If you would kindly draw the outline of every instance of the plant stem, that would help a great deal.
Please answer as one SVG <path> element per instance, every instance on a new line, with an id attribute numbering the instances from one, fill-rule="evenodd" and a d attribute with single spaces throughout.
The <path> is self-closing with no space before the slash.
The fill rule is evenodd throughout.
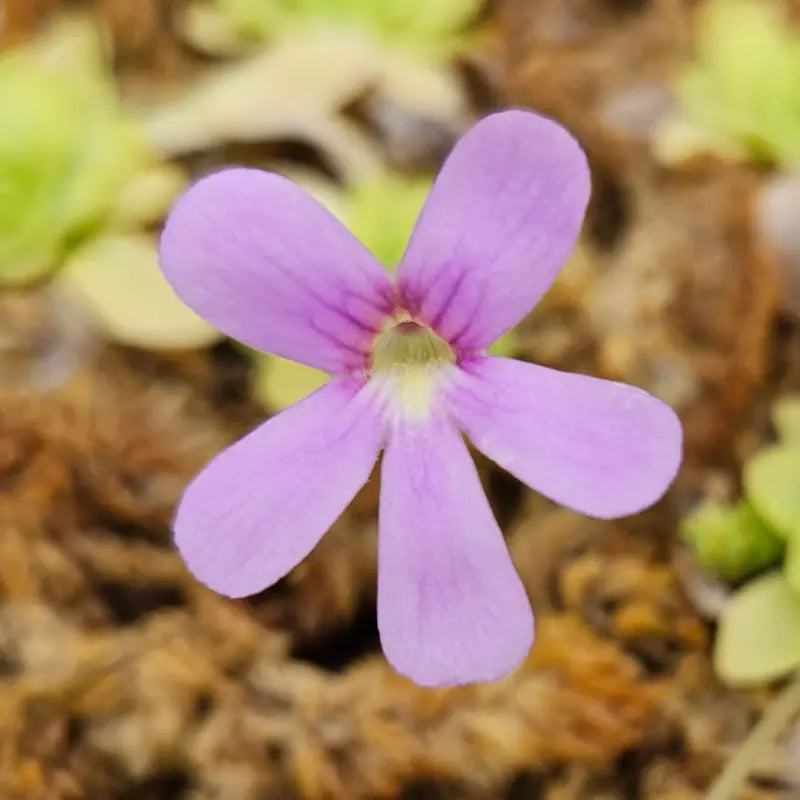
<path id="1" fill-rule="evenodd" d="M 753 730 L 713 784 L 706 795 L 706 800 L 732 800 L 749 775 L 758 756 L 776 740 L 781 733 L 800 711 L 800 672 L 793 679 L 770 704 Z"/>

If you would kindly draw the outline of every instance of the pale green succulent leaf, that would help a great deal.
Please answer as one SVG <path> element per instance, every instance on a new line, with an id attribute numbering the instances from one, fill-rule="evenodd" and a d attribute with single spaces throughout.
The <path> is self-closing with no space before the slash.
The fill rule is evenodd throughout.
<path id="1" fill-rule="evenodd" d="M 652 144 L 653 153 L 660 162 L 667 165 L 678 165 L 712 152 L 732 161 L 744 160 L 747 156 L 747 149 L 728 138 L 723 134 L 715 132 L 688 118 L 679 112 L 667 116 L 657 124 Z"/>
<path id="2" fill-rule="evenodd" d="M 354 235 L 388 268 L 393 269 L 400 261 L 432 183 L 429 177 L 410 177 L 389 173 L 381 173 L 354 184 L 347 192 L 346 223 Z"/>
<path id="3" fill-rule="evenodd" d="M 0 53 L 0 197 L 0 283 L 18 283 L 39 279 L 56 265 L 69 245 L 98 223 L 112 203 L 119 187 L 137 169 L 144 150 L 135 126 L 122 116 L 102 64 L 99 42 L 93 28 L 71 22 L 55 28 L 26 48 Z"/>
<path id="4" fill-rule="evenodd" d="M 410 176 L 384 171 L 378 171 L 342 189 L 332 182 L 307 171 L 294 168 L 278 170 L 297 183 L 335 215 L 351 232 L 388 269 L 393 270 L 401 259 L 415 224 L 432 184 L 430 176 Z"/>
<path id="5" fill-rule="evenodd" d="M 682 523 L 682 535 L 702 567 L 727 580 L 738 581 L 779 562 L 784 550 L 784 542 L 761 518 L 749 502 L 742 501 L 732 505 L 706 501 Z"/>
<path id="6" fill-rule="evenodd" d="M 254 353 L 255 371 L 253 381 L 253 395 L 258 402 L 268 410 L 279 411 L 297 402 L 324 384 L 330 378 L 326 373 L 303 364 L 270 354 Z"/>
<path id="7" fill-rule="evenodd" d="M 778 679 L 800 667 L 800 594 L 791 587 L 781 573 L 773 573 L 750 582 L 732 596 L 726 604 L 720 617 L 714 653 L 715 670 L 723 680 L 732 685 L 754 684 Z"/>
<path id="8" fill-rule="evenodd" d="M 686 127 L 681 129 L 674 121 L 667 123 L 656 136 L 657 151 L 669 153 L 675 151 L 675 146 L 657 143 L 660 138 L 675 139 L 678 131 L 695 129 L 694 146 L 702 145 L 728 158 L 738 151 L 755 160 L 789 164 L 800 158 L 800 33 L 781 18 L 774 4 L 760 0 L 707 0 L 698 13 L 697 23 L 696 57 L 677 78 L 675 88 Z"/>
<path id="9" fill-rule="evenodd" d="M 222 335 L 181 301 L 167 282 L 159 266 L 155 237 L 141 233 L 109 235 L 93 240 L 76 251 L 69 259 L 59 275 L 58 282 L 75 300 L 102 334 L 112 340 L 128 345 L 149 349 L 184 349 L 205 347 L 221 339 Z"/>
<path id="10" fill-rule="evenodd" d="M 775 404 L 772 411 L 773 421 L 779 437 L 783 443 L 800 446 L 800 395 L 789 395 L 778 400 Z"/>
<path id="11" fill-rule="evenodd" d="M 134 175 L 121 187 L 109 212 L 108 224 L 114 228 L 131 229 L 157 224 L 164 217 L 187 184 L 187 175 L 179 166 L 167 163 L 154 163 Z"/>
<path id="12" fill-rule="evenodd" d="M 788 583 L 796 592 L 800 592 L 800 526 L 796 531 L 787 538 L 786 556 L 783 565 L 783 574 Z"/>
<path id="13" fill-rule="evenodd" d="M 59 206 L 59 194 L 71 179 L 71 154 L 62 144 L 64 138 L 71 139 L 77 136 L 78 128 L 67 109 L 57 81 L 39 69 L 29 57 L 14 53 L 0 57 L 0 111 L 3 121 L 0 131 L 0 206 L 3 210 L 0 220 L 0 283 L 38 277 L 39 271 L 48 269 L 48 260 L 56 249 L 61 234 L 56 225 Z M 60 121 L 64 124 L 60 131 L 54 124 Z"/>
<path id="14" fill-rule="evenodd" d="M 488 353 L 495 356 L 506 357 L 511 357 L 517 352 L 519 344 L 519 340 L 515 331 L 511 330 L 499 337 L 488 349 Z"/>
<path id="15" fill-rule="evenodd" d="M 439 42 L 455 36 L 463 31 L 477 16 L 482 4 L 481 0 L 426 0 L 424 8 L 403 0 L 280 0 L 216 0 L 216 6 L 226 23 L 246 37 L 257 39 L 271 38 L 314 26 L 331 25 L 363 29 L 386 38 L 414 43 Z"/>
<path id="16" fill-rule="evenodd" d="M 786 538 L 800 531 L 800 445 L 775 445 L 762 451 L 748 460 L 743 471 L 744 486 L 748 497 L 758 512 L 775 531 Z"/>
<path id="17" fill-rule="evenodd" d="M 87 123 L 84 130 L 82 147 L 76 153 L 75 170 L 72 181 L 65 188 L 63 221 L 72 231 L 78 231 L 102 218 L 116 203 L 119 193 L 145 159 L 145 145 L 139 131 L 119 118 L 110 115 L 106 117 L 99 117 Z"/>

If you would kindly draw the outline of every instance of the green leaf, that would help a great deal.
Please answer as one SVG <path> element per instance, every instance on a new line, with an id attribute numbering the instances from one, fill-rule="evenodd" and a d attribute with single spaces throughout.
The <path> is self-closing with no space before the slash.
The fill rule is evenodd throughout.
<path id="1" fill-rule="evenodd" d="M 511 330 L 499 337 L 488 349 L 488 353 L 495 356 L 506 357 L 513 357 L 518 350 L 519 340 L 515 331 Z"/>
<path id="2" fill-rule="evenodd" d="M 787 544 L 786 556 L 783 566 L 783 574 L 789 584 L 795 591 L 800 592 L 800 529 L 787 539 Z"/>
<path id="3" fill-rule="evenodd" d="M 747 156 L 747 150 L 726 137 L 680 115 L 669 115 L 657 125 L 652 147 L 655 156 L 661 163 L 669 165 L 678 165 L 705 154 L 713 153 L 732 161 L 744 160 Z"/>
<path id="4" fill-rule="evenodd" d="M 122 116 L 104 68 L 97 34 L 90 25 L 72 21 L 57 27 L 28 47 L 0 54 L 0 179 L 0 283 L 20 283 L 38 279 L 56 265 L 69 244 L 99 222 L 111 206 L 120 187 L 140 166 L 145 151 L 136 126 Z"/>
<path id="5" fill-rule="evenodd" d="M 800 445 L 775 445 L 758 453 L 746 463 L 743 472 L 743 477 L 746 493 L 760 515 L 782 536 L 788 537 L 800 531 Z"/>
<path id="6" fill-rule="evenodd" d="M 216 0 L 216 7 L 228 24 L 246 37 L 254 39 L 270 38 L 314 26 L 331 25 L 361 29 L 388 39 L 417 44 L 443 43 L 460 33 L 476 18 L 483 0 L 426 0 L 423 12 L 418 6 L 405 0 L 272 0 Z"/>
<path id="7" fill-rule="evenodd" d="M 352 232 L 386 267 L 393 269 L 400 261 L 415 223 L 432 184 L 431 177 L 408 177 L 385 172 L 356 183 L 347 191 L 345 221 Z"/>
<path id="8" fill-rule="evenodd" d="M 684 520 L 682 527 L 683 535 L 701 565 L 706 569 L 729 581 L 737 581 L 778 562 L 784 550 L 784 543 L 765 523 L 747 501 L 741 501 L 734 505 L 705 502 L 694 513 Z"/>
<path id="9" fill-rule="evenodd" d="M 185 187 L 187 182 L 187 176 L 181 168 L 173 164 L 157 163 L 144 169 L 134 176 L 121 187 L 109 212 L 109 226 L 126 229 L 154 225 L 161 221 Z"/>
<path id="10" fill-rule="evenodd" d="M 323 372 L 303 364 L 269 354 L 255 353 L 255 370 L 253 392 L 256 399 L 268 410 L 279 411 L 295 403 L 321 386 L 328 380 L 329 376 Z"/>
<path id="11" fill-rule="evenodd" d="M 279 171 L 300 185 L 333 213 L 376 257 L 383 265 L 392 270 L 400 260 L 432 184 L 431 176 L 410 176 L 384 171 L 378 171 L 341 189 L 331 182 L 311 173 L 292 168 Z"/>
<path id="12" fill-rule="evenodd" d="M 778 400 L 773 407 L 773 421 L 782 443 L 800 446 L 800 395 L 790 395 Z"/>
<path id="13" fill-rule="evenodd" d="M 155 238 L 145 234 L 119 234 L 95 239 L 80 249 L 68 260 L 59 276 L 59 282 L 75 299 L 106 337 L 124 344 L 150 349 L 179 349 L 205 347 L 221 339 L 222 335 L 179 300 L 164 277 L 159 265 Z"/>
<path id="14" fill-rule="evenodd" d="M 781 19 L 774 4 L 757 0 L 708 0 L 699 10 L 695 61 L 685 67 L 675 84 L 683 118 L 699 133 L 694 137 L 696 145 L 704 141 L 710 150 L 728 156 L 738 151 L 755 160 L 788 164 L 800 158 L 800 35 Z M 663 135 L 673 139 L 680 128 L 673 119 L 668 122 Z M 662 152 L 671 149 L 662 144 L 657 146 Z"/>
<path id="15" fill-rule="evenodd" d="M 716 671 L 723 680 L 734 685 L 752 684 L 777 679 L 800 667 L 800 594 L 792 589 L 780 573 L 774 573 L 751 582 L 731 597 L 721 615 L 715 644 L 714 661 Z"/>

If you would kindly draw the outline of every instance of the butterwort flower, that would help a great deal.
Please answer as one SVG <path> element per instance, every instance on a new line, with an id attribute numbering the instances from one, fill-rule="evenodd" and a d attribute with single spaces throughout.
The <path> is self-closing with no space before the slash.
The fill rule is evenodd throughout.
<path id="1" fill-rule="evenodd" d="M 167 222 L 160 247 L 163 270 L 177 293 L 202 316 L 237 340 L 326 371 L 332 377 L 322 388 L 275 416 L 213 459 L 187 488 L 173 521 L 177 545 L 192 573 L 214 590 L 236 598 L 272 585 L 303 559 L 365 483 L 383 450 L 378 546 L 378 622 L 384 653 L 395 668 L 423 686 L 495 680 L 514 668 L 528 652 L 535 631 L 530 605 L 484 493 L 463 437 L 527 485 L 566 506 L 597 518 L 613 518 L 637 512 L 658 500 L 674 477 L 681 457 L 681 427 L 671 408 L 638 388 L 485 354 L 487 346 L 519 321 L 545 292 L 576 241 L 590 192 L 590 173 L 581 147 L 560 125 L 533 113 L 514 110 L 485 117 L 460 140 L 444 165 L 426 201 L 394 279 L 328 211 L 284 177 L 253 169 L 230 169 L 202 179 L 179 200 Z"/>

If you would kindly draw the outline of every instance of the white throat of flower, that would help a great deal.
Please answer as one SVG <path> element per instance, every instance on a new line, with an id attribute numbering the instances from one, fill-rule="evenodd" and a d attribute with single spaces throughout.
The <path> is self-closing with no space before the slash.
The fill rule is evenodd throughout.
<path id="1" fill-rule="evenodd" d="M 429 416 L 438 385 L 455 362 L 455 356 L 450 346 L 426 326 L 410 320 L 395 323 L 377 336 L 373 344 L 371 370 L 372 378 L 387 390 L 393 410 L 407 419 L 421 420 Z"/>

